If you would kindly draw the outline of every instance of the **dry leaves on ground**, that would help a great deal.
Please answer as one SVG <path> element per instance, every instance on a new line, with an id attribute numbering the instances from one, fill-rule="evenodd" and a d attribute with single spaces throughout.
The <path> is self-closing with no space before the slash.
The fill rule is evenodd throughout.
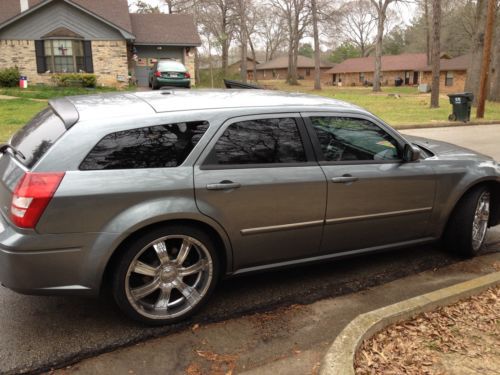
<path id="1" fill-rule="evenodd" d="M 500 374 L 500 287 L 494 287 L 478 295 L 431 312 L 422 314 L 411 320 L 392 325 L 364 342 L 356 354 L 355 369 L 358 375 L 373 374 L 442 374 L 449 373 L 450 369 L 460 370 L 464 373 L 476 372 L 484 374 Z"/>

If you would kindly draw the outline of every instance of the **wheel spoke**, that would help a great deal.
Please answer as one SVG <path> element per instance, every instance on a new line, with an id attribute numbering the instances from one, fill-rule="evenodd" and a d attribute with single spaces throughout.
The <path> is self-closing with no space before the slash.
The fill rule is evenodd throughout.
<path id="1" fill-rule="evenodd" d="M 159 296 L 155 304 L 155 309 L 163 310 L 167 310 L 168 308 L 168 304 L 170 300 L 170 296 L 171 294 L 172 288 L 162 288 Z"/>
<path id="2" fill-rule="evenodd" d="M 135 267 L 133 268 L 133 272 L 139 274 L 147 276 L 155 277 L 157 275 L 158 269 L 144 263 L 140 261 L 137 261 Z"/>
<path id="3" fill-rule="evenodd" d="M 153 245 L 153 247 L 162 265 L 170 261 L 166 245 L 164 241 L 160 241 Z"/>
<path id="4" fill-rule="evenodd" d="M 197 290 L 189 286 L 179 279 L 176 279 L 173 283 L 175 288 L 183 295 L 188 305 L 193 306 L 199 301 L 201 297 Z"/>
<path id="5" fill-rule="evenodd" d="M 184 239 L 182 243 L 181 247 L 177 256 L 176 261 L 177 265 L 180 266 L 183 264 L 187 257 L 191 248 L 191 242 L 186 239 Z"/>
<path id="6" fill-rule="evenodd" d="M 143 286 L 132 289 L 131 290 L 132 295 L 135 300 L 139 300 L 147 296 L 153 292 L 158 288 L 160 283 L 158 278 L 153 280 L 153 281 L 144 285 Z"/>
<path id="7" fill-rule="evenodd" d="M 205 259 L 201 259 L 196 263 L 188 267 L 178 269 L 178 275 L 181 277 L 186 276 L 204 271 L 207 268 L 208 264 L 206 260 Z"/>

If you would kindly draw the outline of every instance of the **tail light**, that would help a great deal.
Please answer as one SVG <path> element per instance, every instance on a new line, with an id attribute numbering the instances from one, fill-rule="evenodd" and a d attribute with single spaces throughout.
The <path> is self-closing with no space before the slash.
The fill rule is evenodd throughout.
<path id="1" fill-rule="evenodd" d="M 191 78 L 190 73 L 187 72 L 184 74 L 186 79 L 187 77 L 188 79 Z"/>
<path id="2" fill-rule="evenodd" d="M 154 73 L 155 77 L 161 77 L 162 75 L 160 71 L 157 71 Z"/>
<path id="3" fill-rule="evenodd" d="M 64 173 L 35 173 L 27 172 L 21 179 L 15 189 L 13 195 L 11 207 L 11 218 L 13 223 L 19 227 L 24 228 L 34 228 L 49 203 L 64 177 Z"/>

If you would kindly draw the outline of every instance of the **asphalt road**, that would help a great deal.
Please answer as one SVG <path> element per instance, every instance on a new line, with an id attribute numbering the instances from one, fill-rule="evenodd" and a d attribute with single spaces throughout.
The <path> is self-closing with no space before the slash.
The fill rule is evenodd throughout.
<path id="1" fill-rule="evenodd" d="M 191 320 L 178 325 L 153 329 L 139 326 L 125 319 L 108 300 L 65 297 L 40 297 L 19 295 L 0 286 L 0 373 L 34 372 L 44 370 L 149 338 L 172 333 L 187 328 L 195 322 L 206 322 L 219 321 L 253 312 L 269 310 L 276 307 L 296 303 L 309 303 L 323 298 L 342 295 L 367 288 L 426 270 L 430 270 L 454 263 L 460 260 L 437 247 L 426 246 L 395 251 L 283 271 L 249 276 L 227 280 L 221 284 L 207 307 L 198 315 Z M 500 126 L 487 126 L 489 140 L 475 146 L 470 135 L 464 145 L 475 149 L 489 148 L 499 153 Z M 487 252 L 500 251 L 500 230 L 490 231 Z M 443 139 L 449 139 L 464 129 L 447 128 L 447 135 L 437 134 Z M 412 134 L 428 136 L 425 129 Z M 495 155 L 498 160 L 500 155 Z"/>

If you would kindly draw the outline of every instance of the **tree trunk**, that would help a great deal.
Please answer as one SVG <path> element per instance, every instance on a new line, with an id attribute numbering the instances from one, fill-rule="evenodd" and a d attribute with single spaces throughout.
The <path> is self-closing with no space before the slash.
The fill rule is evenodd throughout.
<path id="1" fill-rule="evenodd" d="M 500 8 L 497 6 L 497 16 L 496 35 L 494 41 L 494 46 L 495 46 L 492 58 L 492 66 L 490 79 L 491 85 L 488 99 L 491 101 L 495 101 L 500 102 Z"/>
<path id="2" fill-rule="evenodd" d="M 424 13 L 425 21 L 426 41 L 426 49 L 427 65 L 431 65 L 430 37 L 430 31 L 429 16 L 428 1 L 430 0 L 424 0 Z"/>
<path id="3" fill-rule="evenodd" d="M 256 83 L 258 81 L 257 74 L 257 70 L 256 55 L 254 46 L 252 41 L 250 37 L 250 35 L 248 35 L 248 41 L 251 49 L 253 62 L 253 79 Z"/>
<path id="4" fill-rule="evenodd" d="M 240 18 L 241 40 L 241 66 L 240 73 L 241 81 L 245 83 L 247 82 L 247 66 L 248 62 L 247 59 L 248 55 L 247 46 L 247 39 L 248 39 L 246 23 L 246 8 L 245 4 L 246 0 L 239 0 L 240 10 Z"/>
<path id="5" fill-rule="evenodd" d="M 321 90 L 321 81 L 320 58 L 320 50 L 319 39 L 318 24 L 318 20 L 316 0 L 311 0 L 312 11 L 313 23 L 314 45 L 315 69 L 315 73 L 314 90 Z"/>
<path id="6" fill-rule="evenodd" d="M 439 99 L 440 77 L 440 44 L 441 22 L 441 0 L 433 0 L 433 15 L 432 32 L 433 36 L 432 45 L 432 78 L 431 99 L 430 108 L 439 108 Z"/>
<path id="7" fill-rule="evenodd" d="M 382 51 L 382 44 L 384 31 L 385 15 L 385 9 L 378 9 L 378 14 L 377 33 L 375 49 L 375 66 L 373 88 L 373 92 L 381 92 L 381 78 L 380 80 L 382 65 L 381 67 Z"/>
<path id="8" fill-rule="evenodd" d="M 465 92 L 472 92 L 474 95 L 474 100 L 473 104 L 477 106 L 477 99 L 478 95 L 481 65 L 484 47 L 484 33 L 486 22 L 487 0 L 478 0 L 476 7 L 476 17 L 475 15 L 476 30 L 472 44 L 471 52 L 471 60 L 467 71 L 467 75 L 465 87 Z"/>
<path id="9" fill-rule="evenodd" d="M 495 9 L 495 4 L 496 0 L 488 0 L 487 13 L 487 17 L 484 40 L 483 60 L 481 66 L 479 89 L 478 96 L 477 118 L 484 118 L 485 104 L 486 97 L 488 96 L 488 81 L 491 56 L 491 48 L 494 31 Z"/>

